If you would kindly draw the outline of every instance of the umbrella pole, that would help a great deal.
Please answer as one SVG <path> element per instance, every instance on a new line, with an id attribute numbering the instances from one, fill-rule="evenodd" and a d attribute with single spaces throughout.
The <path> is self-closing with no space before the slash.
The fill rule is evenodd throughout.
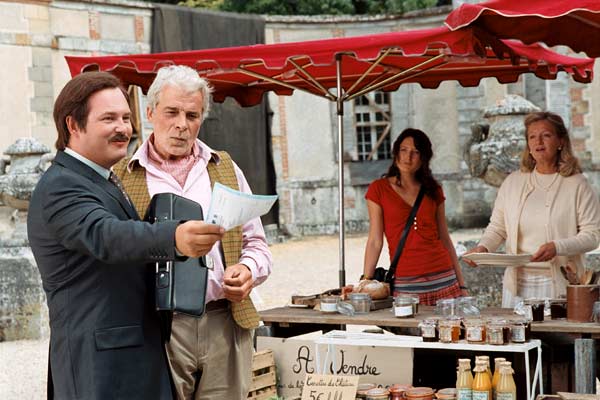
<path id="1" fill-rule="evenodd" d="M 339 213 L 339 283 L 340 287 L 345 286 L 345 229 L 344 206 L 344 162 L 343 157 L 344 153 L 343 140 L 343 117 L 344 105 L 342 93 L 341 76 L 341 54 L 336 54 L 336 68 L 337 98 L 336 100 L 337 108 L 338 142 L 338 171 Z"/>

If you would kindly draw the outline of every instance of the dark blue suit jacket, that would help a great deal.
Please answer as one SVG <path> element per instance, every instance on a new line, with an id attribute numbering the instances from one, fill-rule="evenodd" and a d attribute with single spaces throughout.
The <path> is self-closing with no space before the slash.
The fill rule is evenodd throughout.
<path id="1" fill-rule="evenodd" d="M 153 274 L 148 263 L 159 260 L 175 259 L 174 241 L 177 222 L 171 221 L 153 225 L 140 221 L 136 212 L 128 203 L 118 188 L 85 164 L 59 150 L 52 165 L 42 177 L 32 195 L 28 218 L 28 236 L 41 276 L 48 303 L 51 329 L 50 350 L 51 381 L 54 390 L 48 395 L 57 399 L 111 400 L 116 399 L 172 399 L 168 368 L 161 341 L 157 316 L 154 311 L 153 288 Z"/>

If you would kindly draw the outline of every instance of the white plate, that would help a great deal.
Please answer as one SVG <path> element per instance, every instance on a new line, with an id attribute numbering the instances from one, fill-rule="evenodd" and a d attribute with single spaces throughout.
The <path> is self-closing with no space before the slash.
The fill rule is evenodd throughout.
<path id="1" fill-rule="evenodd" d="M 461 257 L 473 261 L 479 265 L 502 266 L 517 266 L 527 264 L 530 260 L 533 254 L 520 254 L 516 255 L 512 254 L 492 253 L 469 253 Z"/>

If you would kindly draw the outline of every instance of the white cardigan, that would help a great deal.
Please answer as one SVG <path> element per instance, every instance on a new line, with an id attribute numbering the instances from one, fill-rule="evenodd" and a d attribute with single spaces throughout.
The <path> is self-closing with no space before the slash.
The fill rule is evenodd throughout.
<path id="1" fill-rule="evenodd" d="M 578 274 L 582 273 L 584 266 L 584 254 L 597 248 L 600 242 L 600 203 L 590 184 L 581 173 L 567 177 L 560 176 L 548 192 L 551 198 L 549 208 L 540 203 L 540 217 L 544 218 L 546 230 L 546 242 L 553 241 L 556 247 L 557 255 L 550 263 L 554 297 L 565 295 L 567 282 L 559 271 L 559 267 L 570 261 L 576 265 Z M 506 240 L 506 254 L 516 254 L 517 250 L 519 222 L 525 201 L 534 188 L 532 181 L 532 174 L 519 171 L 515 171 L 508 176 L 499 189 L 490 221 L 479 243 L 492 253 Z M 513 266 L 505 271 L 503 286 L 503 307 L 510 307 L 517 290 L 516 270 Z"/>

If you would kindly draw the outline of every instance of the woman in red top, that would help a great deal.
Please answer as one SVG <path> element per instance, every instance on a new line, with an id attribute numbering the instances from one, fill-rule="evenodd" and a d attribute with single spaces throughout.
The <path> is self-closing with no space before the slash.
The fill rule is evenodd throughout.
<path id="1" fill-rule="evenodd" d="M 438 299 L 457 297 L 466 293 L 462 274 L 445 219 L 444 196 L 442 188 L 432 175 L 429 163 L 433 155 L 431 142 L 424 132 L 410 128 L 403 131 L 393 144 L 394 161 L 385 175 L 371 183 L 366 194 L 370 224 L 369 235 L 365 251 L 364 268 L 364 277 L 372 277 L 382 249 L 384 233 L 387 241 L 390 260 L 394 257 L 395 252 L 413 205 L 422 185 L 425 193 L 409 233 L 395 272 L 394 295 L 402 293 L 418 295 L 421 304 L 434 305 Z"/>

